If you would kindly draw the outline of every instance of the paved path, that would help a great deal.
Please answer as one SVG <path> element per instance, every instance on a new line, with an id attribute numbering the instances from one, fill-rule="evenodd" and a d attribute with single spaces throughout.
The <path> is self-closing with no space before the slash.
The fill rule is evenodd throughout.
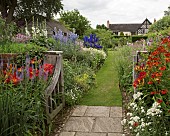
<path id="1" fill-rule="evenodd" d="M 95 106 L 77 106 L 73 112 L 73 113 L 69 119 L 68 120 L 59 136 L 122 136 L 122 128 L 121 124 L 122 116 L 122 107 L 113 107 Z"/>

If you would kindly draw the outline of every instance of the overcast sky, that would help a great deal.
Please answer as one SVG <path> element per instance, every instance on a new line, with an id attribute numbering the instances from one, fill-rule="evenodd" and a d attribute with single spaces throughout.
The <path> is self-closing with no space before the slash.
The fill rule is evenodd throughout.
<path id="1" fill-rule="evenodd" d="M 64 6 L 64 10 L 69 10 L 78 9 L 80 13 L 80 14 L 87 18 L 91 23 L 92 27 L 95 28 L 97 24 L 104 24 L 106 25 L 107 20 L 109 20 L 111 24 L 118 23 L 142 23 L 146 17 L 147 17 L 152 23 L 155 17 L 157 20 L 163 17 L 164 13 L 164 11 L 168 9 L 168 6 L 170 6 L 170 0 L 62 0 L 62 2 Z"/>

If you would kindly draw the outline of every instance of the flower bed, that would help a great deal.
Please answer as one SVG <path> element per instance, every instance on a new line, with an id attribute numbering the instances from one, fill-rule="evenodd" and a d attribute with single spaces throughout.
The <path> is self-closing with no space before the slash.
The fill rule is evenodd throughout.
<path id="1" fill-rule="evenodd" d="M 45 93 L 44 91 L 47 87 L 53 73 L 54 67 L 52 64 L 44 63 L 43 59 L 31 58 L 27 55 L 26 60 L 21 64 L 17 66 L 17 64 L 9 61 L 5 70 L 3 68 L 3 60 L 1 60 L 0 69 L 0 80 L 1 84 L 0 89 L 0 129 L 0 135 L 19 135 L 40 134 L 45 134 L 46 130 L 46 123 L 47 117 L 45 111 Z"/>
<path id="2" fill-rule="evenodd" d="M 168 38 L 163 38 L 160 42 L 155 44 L 155 46 L 150 47 L 149 51 L 149 55 L 145 54 L 135 67 L 135 71 L 138 73 L 136 78 L 133 83 L 133 85 L 136 90 L 136 91 L 133 95 L 133 97 L 127 107 L 128 113 L 126 114 L 126 118 L 122 121 L 122 125 L 123 125 L 128 128 L 130 132 L 132 135 L 143 136 L 149 135 L 150 136 L 156 136 L 163 135 L 165 136 L 170 134 L 170 98 L 170 92 L 169 94 L 170 88 L 170 39 Z"/>

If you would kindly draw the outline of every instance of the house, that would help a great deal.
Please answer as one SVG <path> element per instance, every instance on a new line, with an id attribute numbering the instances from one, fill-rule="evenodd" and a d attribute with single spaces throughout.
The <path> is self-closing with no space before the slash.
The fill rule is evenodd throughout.
<path id="1" fill-rule="evenodd" d="M 120 35 L 123 31 L 124 35 L 129 35 L 127 36 L 132 35 L 140 35 L 148 33 L 148 30 L 152 23 L 146 18 L 143 23 L 127 24 L 110 24 L 108 20 L 107 23 L 107 28 L 111 30 L 114 34 L 119 35 Z"/>

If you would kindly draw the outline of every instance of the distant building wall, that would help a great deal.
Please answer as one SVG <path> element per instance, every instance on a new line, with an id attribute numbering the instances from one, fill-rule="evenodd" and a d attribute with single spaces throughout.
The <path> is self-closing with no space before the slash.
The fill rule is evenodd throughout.
<path id="1" fill-rule="evenodd" d="M 132 35 L 131 32 L 123 32 L 124 36 L 131 36 Z M 118 32 L 118 34 L 119 36 L 121 32 Z"/>

